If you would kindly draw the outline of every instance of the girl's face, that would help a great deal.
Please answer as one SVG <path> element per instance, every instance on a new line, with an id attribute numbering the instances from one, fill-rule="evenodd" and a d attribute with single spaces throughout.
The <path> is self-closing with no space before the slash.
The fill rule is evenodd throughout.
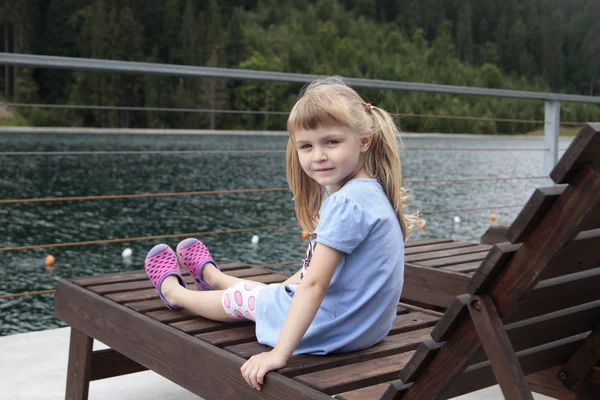
<path id="1" fill-rule="evenodd" d="M 370 137 L 362 138 L 346 126 L 322 126 L 316 129 L 295 131 L 295 138 L 296 148 L 301 166 L 304 172 L 322 186 L 328 185 L 334 193 L 348 181 L 353 178 L 368 178 L 369 176 L 364 168 L 364 153 L 368 150 L 371 141 Z"/>

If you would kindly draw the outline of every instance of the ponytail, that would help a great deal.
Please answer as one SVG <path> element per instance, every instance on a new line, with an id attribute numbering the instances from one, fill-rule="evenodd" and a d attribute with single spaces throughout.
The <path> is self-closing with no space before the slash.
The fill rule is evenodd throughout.
<path id="1" fill-rule="evenodd" d="M 423 230 L 426 222 L 421 218 L 419 213 L 406 215 L 402 207 L 408 203 L 408 191 L 402 187 L 401 166 L 397 140 L 401 137 L 391 116 L 383 109 L 369 105 L 368 111 L 372 115 L 373 123 L 371 145 L 365 157 L 365 167 L 368 174 L 379 181 L 398 217 L 405 240 L 418 227 Z"/>

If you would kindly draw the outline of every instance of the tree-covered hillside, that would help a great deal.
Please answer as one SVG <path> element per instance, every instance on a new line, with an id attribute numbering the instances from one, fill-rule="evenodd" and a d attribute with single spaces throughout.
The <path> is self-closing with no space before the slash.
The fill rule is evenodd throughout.
<path id="1" fill-rule="evenodd" d="M 600 24 L 600 3 L 596 0 L 377 0 L 234 0 L 225 2 L 189 0 L 144 1 L 138 0 L 0 0 L 0 34 L 3 51 L 52 55 L 319 74 L 445 84 L 599 95 L 600 85 Z M 5 68 L 0 80 L 6 97 L 20 102 L 62 104 L 281 111 L 289 111 L 301 86 L 294 84 L 99 73 L 21 68 L 15 78 L 12 69 Z M 35 125 L 189 128 L 284 129 L 286 116 L 257 114 L 189 113 L 109 110 L 23 109 L 19 110 Z M 544 119 L 542 102 L 360 89 L 369 101 L 397 113 L 517 119 Z M 402 117 L 401 128 L 410 131 L 501 133 L 525 132 L 536 129 L 539 125 L 481 120 Z M 581 121 L 600 120 L 600 107 L 588 104 L 562 104 L 562 120 Z"/>

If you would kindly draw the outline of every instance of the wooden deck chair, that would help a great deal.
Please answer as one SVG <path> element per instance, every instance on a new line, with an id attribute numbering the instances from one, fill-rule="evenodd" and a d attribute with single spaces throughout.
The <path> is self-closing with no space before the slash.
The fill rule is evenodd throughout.
<path id="1" fill-rule="evenodd" d="M 554 368 L 557 378 L 529 382 L 539 391 L 562 398 L 600 399 L 600 233 L 600 124 L 588 124 L 579 133 L 550 175 L 558 186 L 537 190 L 506 233 L 510 242 L 501 243 L 492 248 L 469 282 L 466 294 L 457 297 L 432 332 L 432 340 L 425 341 L 402 370 L 399 381 L 392 382 L 382 399 L 435 399 L 451 397 L 494 384 L 497 380 L 506 399 L 533 399 L 525 375 Z M 555 384 L 559 382 L 574 393 L 561 392 Z M 349 394 L 346 399 L 359 398 Z"/>
<path id="2" fill-rule="evenodd" d="M 512 282 L 505 277 L 522 276 L 512 265 L 520 259 L 514 253 L 528 248 L 527 244 L 519 245 L 505 244 L 494 247 L 488 257 L 490 246 L 440 239 L 425 239 L 407 242 L 405 289 L 392 330 L 382 343 L 362 351 L 324 356 L 293 356 L 285 369 L 269 373 L 266 384 L 260 393 L 250 388 L 241 377 L 239 369 L 247 357 L 268 349 L 256 342 L 253 326 L 248 323 L 226 324 L 210 321 L 183 311 L 167 311 L 143 271 L 139 271 L 71 279 L 60 283 L 55 296 L 55 315 L 72 326 L 66 399 L 86 399 L 90 381 L 150 369 L 207 399 L 259 398 L 264 399 L 326 399 L 332 396 L 345 400 L 391 398 L 405 394 L 414 398 L 441 398 L 478 389 L 496 383 L 481 349 L 477 333 L 470 332 L 473 357 L 467 357 L 451 343 L 459 341 L 463 322 L 469 324 L 468 309 L 471 300 L 479 300 L 483 310 L 489 310 L 498 293 L 505 293 L 498 285 Z M 543 188 L 541 204 L 538 191 L 521 214 L 534 216 L 523 226 L 523 216 L 516 220 L 525 244 L 535 231 L 536 246 L 549 246 L 549 256 L 538 261 L 551 265 L 527 263 L 523 271 L 536 271 L 536 278 L 527 275 L 529 287 L 524 289 L 525 281 L 516 285 L 521 297 L 506 304 L 519 310 L 508 317 L 517 322 L 507 326 L 508 338 L 520 338 L 513 346 L 518 355 L 543 339 L 548 326 L 554 327 L 552 321 L 571 321 L 555 327 L 570 326 L 582 336 L 598 323 L 598 306 L 584 289 L 569 298 L 567 281 L 566 303 L 547 310 L 537 307 L 562 273 L 591 274 L 597 269 L 599 249 L 598 229 L 598 211 L 588 212 L 589 216 L 565 216 L 559 212 L 581 196 L 597 205 L 597 192 L 588 193 L 579 182 L 582 171 L 586 174 L 586 185 L 598 168 L 598 125 L 590 125 L 583 130 L 559 164 L 567 173 L 569 185 L 559 187 L 549 194 Z M 220 267 L 233 276 L 244 277 L 268 283 L 283 281 L 287 277 L 272 271 L 243 264 L 225 264 Z M 524 353 L 536 364 L 532 371 L 546 371 L 549 367 L 563 363 L 570 355 L 590 358 L 590 351 L 567 348 L 565 357 L 558 363 Z M 420 392 L 426 372 L 436 376 L 435 366 L 449 349 L 451 353 L 442 360 L 442 374 L 433 382 L 438 394 L 428 397 L 427 391 Z M 447 307 L 455 296 L 466 292 L 469 282 L 478 290 L 455 301 L 432 333 L 442 314 L 414 305 L 419 303 Z M 570 222 L 563 228 L 538 228 L 546 219 L 546 213 L 557 214 Z M 558 252 L 558 239 L 541 239 L 537 232 L 558 233 L 567 244 Z M 544 324 L 529 317 L 549 311 L 552 318 Z M 93 339 L 103 341 L 110 349 L 92 352 Z M 492 343 L 506 343 L 505 335 L 491 338 Z M 577 215 L 584 213 L 585 201 L 578 202 Z M 597 370 L 592 370 L 586 382 L 597 380 Z M 530 292 L 530 301 L 524 308 L 522 298 Z M 590 281 L 585 287 L 599 287 L 596 281 Z M 570 345 L 576 347 L 584 339 L 580 337 Z M 458 386 L 447 383 L 458 376 Z M 573 259 L 565 258 L 569 253 L 576 253 Z M 528 364 L 522 370 L 530 372 Z M 401 376 L 405 381 L 394 381 Z M 484 258 L 485 262 L 474 272 Z"/>

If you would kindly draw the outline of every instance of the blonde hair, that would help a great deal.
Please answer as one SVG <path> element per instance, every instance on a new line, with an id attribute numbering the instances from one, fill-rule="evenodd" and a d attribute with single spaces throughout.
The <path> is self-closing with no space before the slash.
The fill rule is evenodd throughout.
<path id="1" fill-rule="evenodd" d="M 325 189 L 309 177 L 301 168 L 294 140 L 295 131 L 316 129 L 322 126 L 340 125 L 348 127 L 362 137 L 371 136 L 371 143 L 365 157 L 365 168 L 368 174 L 380 183 L 397 215 L 405 240 L 416 227 L 424 228 L 425 224 L 418 212 L 413 215 L 405 214 L 403 208 L 408 200 L 407 190 L 401 187 L 401 165 L 398 147 L 399 132 L 391 116 L 383 109 L 367 105 L 358 94 L 344 83 L 340 77 L 333 77 L 314 81 L 302 92 L 298 101 L 294 106 L 287 121 L 287 128 L 290 134 L 287 147 L 287 179 L 294 196 L 296 215 L 303 229 L 310 232 L 314 231 L 319 218 L 319 210 L 326 195 Z"/>

